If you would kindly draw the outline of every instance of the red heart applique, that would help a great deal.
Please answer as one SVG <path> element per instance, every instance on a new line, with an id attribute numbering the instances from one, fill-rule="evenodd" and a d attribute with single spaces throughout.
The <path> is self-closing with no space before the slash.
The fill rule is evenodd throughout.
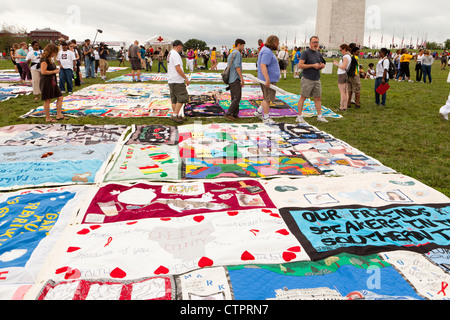
<path id="1" fill-rule="evenodd" d="M 91 232 L 90 231 L 89 229 L 83 229 L 78 232 L 76 233 L 80 235 L 85 235 Z"/>
<path id="2" fill-rule="evenodd" d="M 169 269 L 163 266 L 161 266 L 155 270 L 154 273 L 154 274 L 159 275 L 165 274 L 164 275 L 169 273 Z"/>
<path id="3" fill-rule="evenodd" d="M 192 219 L 195 221 L 199 223 L 203 221 L 204 220 L 204 216 L 196 216 Z"/>
<path id="4" fill-rule="evenodd" d="M 81 277 L 81 272 L 77 269 L 71 269 L 67 271 L 64 277 L 66 280 L 73 279 L 77 279 Z"/>
<path id="5" fill-rule="evenodd" d="M 229 211 L 226 213 L 230 216 L 234 216 L 238 215 L 238 211 Z"/>
<path id="6" fill-rule="evenodd" d="M 133 225 L 137 223 L 137 221 L 131 221 L 133 222 L 128 222 L 127 225 Z"/>
<path id="7" fill-rule="evenodd" d="M 211 267 L 214 263 L 213 260 L 210 259 L 206 257 L 203 257 L 199 260 L 198 265 L 201 268 L 207 267 Z"/>
<path id="8" fill-rule="evenodd" d="M 275 218 L 281 218 L 279 214 L 273 213 L 272 213 L 269 215 Z"/>
<path id="9" fill-rule="evenodd" d="M 162 218 L 159 220 L 164 221 L 171 221 L 171 218 Z"/>
<path id="10" fill-rule="evenodd" d="M 283 256 L 282 254 L 283 259 L 287 262 L 289 262 L 296 258 L 296 254 L 292 252 L 283 252 Z"/>
<path id="11" fill-rule="evenodd" d="M 294 246 L 296 247 L 292 247 L 286 250 L 293 252 L 301 252 L 301 247 L 299 246 Z"/>
<path id="12" fill-rule="evenodd" d="M 69 247 L 67 250 L 68 253 L 71 253 L 77 251 L 81 249 L 80 247 Z"/>
<path id="13" fill-rule="evenodd" d="M 112 271 L 111 271 L 110 275 L 112 278 L 121 279 L 125 278 L 127 274 L 123 270 L 119 268 L 116 268 Z"/>
<path id="14" fill-rule="evenodd" d="M 67 272 L 70 268 L 66 266 L 64 267 L 62 267 L 56 270 L 55 273 L 55 274 L 59 274 Z"/>
<path id="15" fill-rule="evenodd" d="M 241 260 L 246 261 L 250 261 L 255 260 L 255 258 L 252 254 L 247 251 L 245 251 L 241 256 Z"/>
<path id="16" fill-rule="evenodd" d="M 275 232 L 285 236 L 289 235 L 289 233 L 286 229 L 282 229 Z"/>
<path id="17" fill-rule="evenodd" d="M 91 230 L 95 230 L 101 228 L 101 225 L 94 225 L 90 226 L 90 228 Z"/>

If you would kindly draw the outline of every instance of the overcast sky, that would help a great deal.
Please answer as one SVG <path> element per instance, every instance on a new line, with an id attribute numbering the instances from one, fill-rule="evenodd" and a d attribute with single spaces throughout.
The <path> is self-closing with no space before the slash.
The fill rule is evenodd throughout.
<path id="1" fill-rule="evenodd" d="M 78 0 L 66 1 L 62 0 L 14 1 L 1 0 L 0 23 L 22 27 L 28 31 L 49 27 L 78 40 L 89 38 L 93 40 L 98 28 L 104 31 L 96 37 L 98 41 L 123 41 L 129 44 L 136 39 L 143 43 L 154 35 L 161 35 L 184 41 L 193 38 L 204 40 L 211 47 L 231 46 L 236 38 L 243 38 L 247 43 L 247 47 L 255 47 L 259 37 L 264 39 L 271 34 L 278 35 L 283 44 L 287 39 L 287 45 L 300 44 L 315 33 L 317 0 L 212 0 L 202 1 L 160 0 L 156 1 L 134 0 Z M 400 1 L 378 0 L 366 0 L 367 8 L 365 38 L 366 46 L 370 35 L 371 43 L 380 45 L 382 36 L 385 45 L 391 43 L 394 35 L 396 43 L 400 43 L 403 37 L 406 44 L 424 40 L 442 42 L 450 37 L 450 1 L 446 0 L 425 1 L 421 0 Z"/>

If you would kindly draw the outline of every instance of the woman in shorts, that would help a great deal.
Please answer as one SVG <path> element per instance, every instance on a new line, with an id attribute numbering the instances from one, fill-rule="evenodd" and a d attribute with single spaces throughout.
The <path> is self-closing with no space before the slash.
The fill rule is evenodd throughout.
<path id="1" fill-rule="evenodd" d="M 338 87 L 340 92 L 341 98 L 339 111 L 347 111 L 348 99 L 348 94 L 347 85 L 348 75 L 347 73 L 350 67 L 351 61 L 350 51 L 350 47 L 346 44 L 342 44 L 340 47 L 340 51 L 343 57 L 340 62 L 334 61 L 334 65 L 338 67 L 337 76 L 338 74 Z"/>

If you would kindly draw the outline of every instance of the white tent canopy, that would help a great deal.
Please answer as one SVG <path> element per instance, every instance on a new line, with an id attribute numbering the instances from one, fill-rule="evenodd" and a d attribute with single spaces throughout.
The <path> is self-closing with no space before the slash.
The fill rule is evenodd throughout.
<path id="1" fill-rule="evenodd" d="M 154 36 L 146 41 L 145 44 L 147 46 L 159 46 L 172 45 L 173 41 L 173 40 L 165 36 L 157 35 Z"/>

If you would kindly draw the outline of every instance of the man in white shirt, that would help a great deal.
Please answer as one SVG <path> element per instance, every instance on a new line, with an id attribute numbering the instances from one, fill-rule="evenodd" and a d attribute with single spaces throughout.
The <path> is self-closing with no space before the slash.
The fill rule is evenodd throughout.
<path id="1" fill-rule="evenodd" d="M 40 49 L 40 45 L 37 41 L 33 41 L 31 45 L 32 45 L 32 49 L 30 50 L 29 51 L 26 57 L 26 62 L 29 63 L 31 62 L 31 66 L 30 68 L 32 79 L 33 94 L 35 95 L 35 101 L 38 101 L 41 93 L 40 88 L 40 80 L 41 76 L 40 65 L 40 60 L 43 50 Z"/>
<path id="2" fill-rule="evenodd" d="M 175 40 L 173 44 L 173 49 L 169 53 L 167 58 L 168 82 L 170 90 L 170 94 L 172 105 L 173 112 L 172 119 L 174 121 L 177 123 L 183 123 L 183 118 L 180 114 L 181 109 L 185 103 L 189 103 L 189 96 L 186 88 L 190 83 L 188 78 L 184 72 L 182 59 L 180 55 L 183 49 L 183 43 L 179 40 Z"/>
<path id="3" fill-rule="evenodd" d="M 67 92 L 72 93 L 73 89 L 73 85 L 72 81 L 73 75 L 73 71 L 76 66 L 76 57 L 74 53 L 68 49 L 68 44 L 64 41 L 61 46 L 62 49 L 59 51 L 57 59 L 60 67 L 59 76 L 59 86 L 62 93 L 66 92 L 65 88 L 67 82 Z"/>

